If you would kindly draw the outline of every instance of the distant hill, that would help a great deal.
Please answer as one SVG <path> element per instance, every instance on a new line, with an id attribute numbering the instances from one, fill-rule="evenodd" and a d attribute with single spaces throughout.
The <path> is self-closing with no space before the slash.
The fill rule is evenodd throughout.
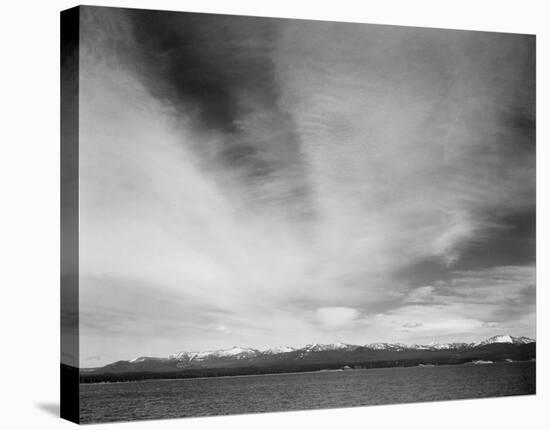
<path id="1" fill-rule="evenodd" d="M 190 352 L 180 352 L 165 358 L 159 357 L 141 357 L 128 361 L 118 361 L 99 368 L 81 370 L 80 379 L 82 383 L 95 382 L 120 381 L 165 378 L 185 378 L 211 376 L 224 376 L 338 369 L 410 366 L 519 361 L 536 359 L 536 343 L 534 339 L 504 335 L 499 335 L 478 343 L 458 343 L 419 345 L 407 345 L 395 343 L 381 343 L 362 345 L 354 345 L 342 343 L 326 344 L 310 344 L 301 348 L 279 347 L 261 351 L 256 349 L 237 347 L 212 351 Z"/>

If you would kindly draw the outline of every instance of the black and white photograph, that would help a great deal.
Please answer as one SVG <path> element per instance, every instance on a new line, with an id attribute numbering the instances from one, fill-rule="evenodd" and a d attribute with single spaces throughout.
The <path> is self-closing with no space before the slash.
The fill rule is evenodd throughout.
<path id="1" fill-rule="evenodd" d="M 61 13 L 61 416 L 74 422 L 89 423 L 230 415 L 532 395 L 536 394 L 536 35 L 530 34 L 159 10 L 80 6 Z"/>

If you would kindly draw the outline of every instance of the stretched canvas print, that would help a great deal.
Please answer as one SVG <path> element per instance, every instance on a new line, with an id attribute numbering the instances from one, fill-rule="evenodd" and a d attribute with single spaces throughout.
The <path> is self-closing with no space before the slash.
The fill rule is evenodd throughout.
<path id="1" fill-rule="evenodd" d="M 535 39 L 533 35 L 83 6 L 61 12 L 61 206 L 61 416 L 82 423 L 237 414 L 535 394 Z"/>

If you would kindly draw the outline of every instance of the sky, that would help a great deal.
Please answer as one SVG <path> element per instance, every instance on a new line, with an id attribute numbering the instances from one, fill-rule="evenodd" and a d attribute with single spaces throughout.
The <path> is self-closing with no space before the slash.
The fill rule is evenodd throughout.
<path id="1" fill-rule="evenodd" d="M 226 348 L 236 345 L 261 349 L 282 345 L 297 346 L 338 341 L 359 344 L 381 341 L 415 343 L 480 340 L 498 334 L 535 336 L 535 36 L 391 26 L 83 7 L 80 32 L 80 366 L 92 367 L 139 356 L 166 356 L 175 352 Z"/>

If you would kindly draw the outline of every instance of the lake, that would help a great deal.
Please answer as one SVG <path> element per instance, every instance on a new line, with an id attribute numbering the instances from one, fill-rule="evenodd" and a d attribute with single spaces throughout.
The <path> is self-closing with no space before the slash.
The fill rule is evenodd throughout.
<path id="1" fill-rule="evenodd" d="M 374 405 L 531 394 L 535 394 L 535 362 L 517 362 L 477 365 L 457 365 L 426 367 L 393 368 L 300 373 L 188 379 L 154 380 L 118 383 L 80 384 L 81 422 L 85 423 L 221 415 Z"/>

